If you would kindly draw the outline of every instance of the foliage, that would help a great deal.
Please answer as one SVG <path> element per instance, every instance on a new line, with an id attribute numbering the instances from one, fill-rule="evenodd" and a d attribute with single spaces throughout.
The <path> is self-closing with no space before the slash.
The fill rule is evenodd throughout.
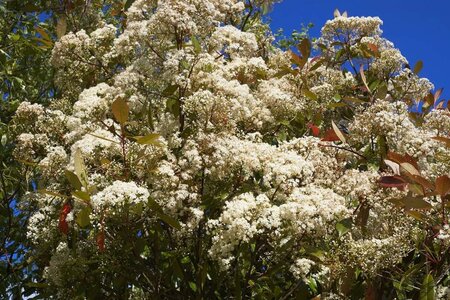
<path id="1" fill-rule="evenodd" d="M 11 104 L 14 96 L 21 102 L 5 128 L 9 135 L 3 144 L 6 181 L 1 183 L 6 211 L 1 222 L 9 222 L 16 211 L 28 215 L 14 216 L 16 225 L 4 228 L 27 228 L 5 236 L 25 258 L 15 259 L 23 275 L 5 282 L 17 293 L 36 293 L 37 298 L 185 299 L 189 298 L 326 299 L 434 299 L 448 294 L 450 231 L 448 213 L 450 190 L 450 113 L 431 83 L 418 75 L 423 64 L 419 61 L 412 70 L 398 49 L 381 36 L 381 19 L 352 17 L 335 10 L 335 18 L 326 23 L 319 38 L 312 40 L 304 33 L 277 43 L 263 18 L 273 1 L 198 0 L 192 1 L 167 0 L 163 1 L 139 0 L 120 2 L 58 2 L 60 6 L 37 5 L 51 12 L 48 28 L 33 27 L 40 15 L 35 13 L 27 31 L 35 30 L 36 72 L 28 75 L 38 79 L 27 92 L 34 93 L 54 80 L 42 99 L 32 100 L 8 77 L 3 94 Z M 30 43 L 25 31 L 19 34 L 25 43 L 8 56 L 7 64 L 24 66 L 23 48 Z M 5 263 L 7 278 L 15 264 Z M 49 61 L 52 67 L 39 69 Z"/>

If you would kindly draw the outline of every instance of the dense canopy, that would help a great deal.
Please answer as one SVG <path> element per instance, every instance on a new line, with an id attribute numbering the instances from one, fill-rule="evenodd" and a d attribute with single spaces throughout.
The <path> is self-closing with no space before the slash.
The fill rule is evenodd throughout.
<path id="1" fill-rule="evenodd" d="M 43 1 L 35 6 L 1 2 L 2 23 L 10 22 L 11 29 L 0 42 L 0 54 L 3 101 L 1 108 L 2 161 L 1 180 L 3 243 L 0 248 L 5 295 L 66 299 L 408 299 L 447 299 L 450 262 L 450 228 L 448 224 L 450 192 L 450 114 L 431 82 L 419 76 L 422 63 L 410 64 L 393 43 L 382 37 L 382 21 L 376 17 L 353 17 L 335 10 L 335 17 L 323 26 L 320 37 L 309 37 L 307 31 L 280 42 L 270 30 L 265 15 L 272 4 L 269 0 L 131 0 L 125 1 Z"/>

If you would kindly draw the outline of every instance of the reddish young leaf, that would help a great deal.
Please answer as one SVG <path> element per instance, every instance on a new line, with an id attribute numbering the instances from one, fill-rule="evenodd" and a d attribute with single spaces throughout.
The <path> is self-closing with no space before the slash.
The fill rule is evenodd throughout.
<path id="1" fill-rule="evenodd" d="M 399 164 L 406 163 L 408 163 L 412 165 L 415 169 L 419 171 L 419 167 L 416 159 L 411 156 L 407 154 L 402 155 L 394 152 L 388 152 L 387 157 L 391 160 Z"/>
<path id="2" fill-rule="evenodd" d="M 319 127 L 318 127 L 312 123 L 310 123 L 307 125 L 308 127 L 311 131 L 313 135 L 313 136 L 318 137 L 320 133 L 320 131 Z"/>
<path id="3" fill-rule="evenodd" d="M 379 182 L 382 187 L 391 188 L 389 187 L 394 187 L 398 188 L 403 189 L 407 186 L 407 182 L 402 178 L 398 176 L 382 176 Z"/>
<path id="4" fill-rule="evenodd" d="M 438 89 L 434 95 L 434 101 L 436 104 L 436 102 L 440 97 L 443 91 L 443 88 L 439 88 L 441 89 Z"/>
<path id="5" fill-rule="evenodd" d="M 444 175 L 437 178 L 435 183 L 436 185 L 436 192 L 442 197 L 446 195 L 450 192 L 450 178 L 446 175 Z"/>
<path id="6" fill-rule="evenodd" d="M 434 185 L 429 181 L 423 177 L 421 176 L 415 175 L 411 175 L 410 178 L 421 185 L 421 186 L 430 190 L 434 190 Z"/>
<path id="7" fill-rule="evenodd" d="M 66 235 L 68 234 L 69 228 L 66 218 L 67 216 L 71 211 L 71 206 L 68 202 L 64 204 L 59 216 L 59 222 L 58 226 L 61 232 Z"/>
<path id="8" fill-rule="evenodd" d="M 322 137 L 321 141 L 329 141 L 331 142 L 336 141 L 340 141 L 339 137 L 337 135 L 333 129 L 330 129 L 326 131 L 323 138 Z"/>

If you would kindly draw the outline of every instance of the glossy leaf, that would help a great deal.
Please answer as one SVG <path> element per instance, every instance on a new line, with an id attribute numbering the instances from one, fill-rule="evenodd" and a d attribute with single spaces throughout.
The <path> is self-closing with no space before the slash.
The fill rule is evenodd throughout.
<path id="1" fill-rule="evenodd" d="M 446 196 L 450 191 L 450 178 L 446 175 L 444 175 L 437 178 L 435 183 L 436 187 L 436 192 L 442 197 Z"/>
<path id="2" fill-rule="evenodd" d="M 402 188 L 406 187 L 407 183 L 404 179 L 398 176 L 382 176 L 379 182 L 382 187 L 391 188 L 391 187 Z"/>

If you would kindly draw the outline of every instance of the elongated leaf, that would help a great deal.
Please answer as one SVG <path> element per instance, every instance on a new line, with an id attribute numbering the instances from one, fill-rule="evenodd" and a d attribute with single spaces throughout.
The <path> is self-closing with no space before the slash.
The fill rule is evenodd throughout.
<path id="1" fill-rule="evenodd" d="M 379 182 L 382 187 L 391 188 L 391 187 L 402 188 L 406 187 L 407 183 L 404 179 L 398 176 L 382 176 Z"/>
<path id="2" fill-rule="evenodd" d="M 51 42 L 52 40 L 48 33 L 41 27 L 40 26 L 36 26 L 35 28 L 37 32 L 41 35 L 42 39 L 46 41 Z"/>
<path id="3" fill-rule="evenodd" d="M 74 157 L 74 165 L 75 173 L 78 177 L 80 181 L 87 190 L 87 178 L 86 171 L 83 158 L 81 152 L 79 148 L 75 150 Z"/>
<path id="4" fill-rule="evenodd" d="M 302 54 L 302 58 L 303 60 L 307 60 L 310 56 L 311 52 L 311 43 L 309 39 L 305 38 L 299 43 L 298 48 L 301 54 Z"/>
<path id="5" fill-rule="evenodd" d="M 119 98 L 112 103 L 112 110 L 114 117 L 119 124 L 123 125 L 128 121 L 129 115 L 129 108 L 127 103 L 124 99 L 120 98 Z"/>
<path id="6" fill-rule="evenodd" d="M 59 39 L 64 35 L 65 35 L 67 28 L 67 24 L 66 17 L 64 16 L 62 16 L 58 19 L 56 27 L 56 31 L 58 39 Z"/>
<path id="7" fill-rule="evenodd" d="M 443 88 L 441 88 L 437 90 L 434 95 L 434 102 L 436 103 L 442 94 L 443 90 Z"/>
<path id="8" fill-rule="evenodd" d="M 308 98 L 315 101 L 318 100 L 318 96 L 314 93 L 308 89 L 304 89 L 303 92 L 307 98 Z"/>
<path id="9" fill-rule="evenodd" d="M 86 207 L 82 209 L 77 215 L 76 221 L 79 226 L 83 228 L 89 226 L 90 222 L 90 215 L 92 211 L 93 210 L 89 207 Z"/>
<path id="10" fill-rule="evenodd" d="M 394 173 L 396 175 L 400 175 L 400 168 L 399 164 L 390 160 L 386 159 L 384 161 L 386 165 L 390 167 Z"/>
<path id="11" fill-rule="evenodd" d="M 80 190 L 82 186 L 82 185 L 77 175 L 74 173 L 68 170 L 65 170 L 65 175 L 69 182 L 75 190 Z"/>
<path id="12" fill-rule="evenodd" d="M 436 299 L 435 290 L 435 283 L 433 278 L 431 274 L 428 274 L 424 277 L 420 292 L 419 299 L 422 300 L 434 300 Z"/>
<path id="13" fill-rule="evenodd" d="M 420 174 L 418 170 L 411 164 L 407 162 L 402 162 L 404 163 L 400 163 L 400 166 L 405 170 L 411 174 L 413 175 L 420 176 Z"/>
<path id="14" fill-rule="evenodd" d="M 41 194 L 44 194 L 56 197 L 63 198 L 67 198 L 67 196 L 61 194 L 56 192 L 43 189 L 38 189 L 40 190 L 35 191 Z"/>
<path id="15" fill-rule="evenodd" d="M 89 203 L 90 201 L 90 196 L 87 192 L 78 190 L 78 191 L 73 192 L 72 195 L 77 198 L 84 201 L 85 202 Z"/>
<path id="16" fill-rule="evenodd" d="M 194 50 L 195 53 L 198 54 L 202 51 L 201 46 L 198 40 L 195 36 L 191 36 L 191 40 Z"/>
<path id="17" fill-rule="evenodd" d="M 153 210 L 151 211 L 155 212 L 157 217 L 164 222 L 174 228 L 180 230 L 181 226 L 178 221 L 164 213 L 162 208 L 156 201 L 151 198 L 148 198 L 148 206 Z"/>
<path id="18" fill-rule="evenodd" d="M 430 190 L 434 190 L 435 186 L 429 181 L 423 177 L 421 176 L 414 175 L 410 177 L 416 182 L 423 186 L 423 187 L 428 189 Z"/>
<path id="19" fill-rule="evenodd" d="M 406 196 L 404 199 L 405 201 L 404 203 L 406 208 L 415 209 L 425 209 L 425 210 L 433 208 L 432 207 L 432 205 L 421 197 Z"/>
<path id="20" fill-rule="evenodd" d="M 162 145 L 160 141 L 157 140 L 161 137 L 159 136 L 161 135 L 153 133 L 145 136 L 140 137 L 136 137 L 136 142 L 140 144 L 151 145 L 161 146 Z"/>
<path id="21" fill-rule="evenodd" d="M 364 85 L 368 92 L 371 93 L 371 91 L 367 83 L 367 81 L 364 71 L 364 67 L 362 64 L 360 67 L 360 75 Z"/>
<path id="22" fill-rule="evenodd" d="M 415 65 L 413 71 L 415 74 L 419 74 L 420 70 L 421 71 L 423 67 L 423 61 L 419 60 Z"/>
<path id="23" fill-rule="evenodd" d="M 450 178 L 446 175 L 444 175 L 437 178 L 435 183 L 436 187 L 436 192 L 442 197 L 446 196 L 450 191 Z"/>
<path id="24" fill-rule="evenodd" d="M 346 143 L 346 139 L 344 135 L 337 126 L 334 122 L 333 120 L 332 122 L 332 127 L 337 136 L 342 143 Z"/>

